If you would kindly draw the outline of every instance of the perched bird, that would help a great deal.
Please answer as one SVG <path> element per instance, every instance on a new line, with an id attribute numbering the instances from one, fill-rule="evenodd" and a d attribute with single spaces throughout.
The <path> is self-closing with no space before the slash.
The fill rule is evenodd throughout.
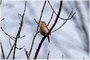
<path id="1" fill-rule="evenodd" d="M 49 29 L 47 25 L 44 21 L 41 21 L 40 24 L 40 32 L 44 37 L 49 31 Z M 48 35 L 47 39 L 48 37 L 48 41 L 50 44 L 50 37 Z"/>

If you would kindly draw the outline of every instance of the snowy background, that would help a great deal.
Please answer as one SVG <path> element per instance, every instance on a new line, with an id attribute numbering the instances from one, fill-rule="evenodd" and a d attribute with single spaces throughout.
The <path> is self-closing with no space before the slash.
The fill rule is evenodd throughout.
<path id="1" fill-rule="evenodd" d="M 60 16 L 60 17 L 67 18 L 69 14 L 72 10 L 73 7 L 73 11 L 76 12 L 75 16 L 65 24 L 62 28 L 55 32 L 51 34 L 50 38 L 51 40 L 51 42 L 49 44 L 47 38 L 46 39 L 44 42 L 42 47 L 39 53 L 38 58 L 42 59 L 46 59 L 47 56 L 49 51 L 50 51 L 49 59 L 61 59 L 63 54 L 65 60 L 66 59 L 83 59 L 83 56 L 86 59 L 88 59 L 89 55 L 89 40 L 88 36 L 89 16 L 89 2 L 88 0 L 86 1 L 64 1 L 63 4 L 62 10 Z M 27 35 L 19 40 L 18 38 L 17 47 L 21 47 L 25 46 L 26 50 L 29 50 L 32 42 L 33 37 L 35 33 L 37 27 L 37 23 L 34 21 L 34 17 L 38 22 L 39 20 L 40 15 L 44 2 L 45 1 L 39 1 L 35 0 L 37 1 L 27 1 L 27 6 L 24 21 L 24 25 L 21 34 L 21 36 Z M 2 1 L 2 3 L 0 7 L 0 12 L 1 16 L 0 21 L 2 18 L 6 18 L 4 20 L 0 22 L 0 26 L 2 26 L 5 31 L 12 36 L 16 36 L 18 29 L 20 21 L 19 16 L 18 18 L 18 13 L 21 14 L 23 13 L 24 3 L 26 2 L 18 0 L 20 1 L 11 0 L 13 1 Z M 11 47 L 9 43 L 9 37 L 3 33 L 1 29 L 0 30 L 0 41 L 2 42 L 5 54 L 6 57 L 8 53 L 9 52 Z M 50 7 L 48 3 L 47 2 L 45 8 L 44 13 L 42 19 L 43 22 L 44 20 L 47 24 L 50 18 L 52 13 L 52 9 Z M 43 36 L 39 34 L 38 35 L 37 37 L 36 37 L 32 53 L 31 54 L 31 58 L 33 58 L 37 48 L 40 41 Z M 22 59 L 26 58 L 25 54 L 24 49 L 20 50 L 16 50 L 16 58 L 21 59 L 22 57 Z M 59 5 L 59 1 L 50 1 L 55 11 L 58 12 Z M 57 24 L 54 29 L 58 28 L 63 22 L 60 18 Z M 50 23 L 49 27 L 51 27 L 53 22 L 54 22 L 56 16 L 54 13 L 54 16 L 51 23 Z M 13 45 L 14 41 L 12 40 L 10 40 Z M 2 56 L 1 53 L 2 54 L 0 50 L 0 57 Z M 12 58 L 12 55 L 10 55 L 10 58 Z"/>

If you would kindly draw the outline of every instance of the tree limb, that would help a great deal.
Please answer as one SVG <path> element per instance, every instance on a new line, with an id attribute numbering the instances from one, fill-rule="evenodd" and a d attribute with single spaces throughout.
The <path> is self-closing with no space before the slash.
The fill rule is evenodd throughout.
<path id="1" fill-rule="evenodd" d="M 4 60 L 5 58 L 5 56 L 3 48 L 1 41 L 0 42 L 1 50 L 3 58 Z"/>
<path id="2" fill-rule="evenodd" d="M 60 1 L 60 5 L 57 17 L 56 18 L 54 23 L 50 29 L 47 35 L 42 38 L 41 42 L 40 42 L 38 47 L 35 53 L 34 59 L 37 59 L 38 54 L 43 43 L 46 37 L 50 34 L 52 30 L 55 26 L 58 20 L 59 16 L 61 12 L 62 6 L 62 0 Z"/>
<path id="3" fill-rule="evenodd" d="M 57 14 L 51 4 L 49 0 L 48 1 L 48 3 L 55 14 L 57 17 Z M 67 19 L 59 17 L 60 19 L 65 20 L 70 20 L 72 18 Z"/>
<path id="4" fill-rule="evenodd" d="M 14 59 L 15 59 L 15 55 L 17 42 L 18 38 L 20 38 L 21 31 L 23 26 L 23 22 L 26 9 L 26 2 L 25 0 L 25 5 L 23 15 L 22 14 L 22 19 L 20 23 L 19 29 L 15 39 L 14 47 L 13 58 Z"/>
<path id="5" fill-rule="evenodd" d="M 44 9 L 46 4 L 46 0 L 45 0 L 41 13 L 40 17 L 37 28 L 36 32 L 33 38 L 33 39 L 29 52 L 29 58 L 31 54 L 31 53 L 34 43 L 34 41 L 38 33 L 39 25 L 40 22 L 43 14 Z"/>
<path id="6" fill-rule="evenodd" d="M 18 38 L 20 38 L 21 31 L 23 26 L 23 22 L 26 9 L 26 2 L 25 0 L 25 5 L 23 15 L 21 16 L 22 18 L 22 20 L 21 20 L 19 28 L 17 34 L 15 38 L 15 41 L 12 47 L 11 48 L 9 53 L 6 59 L 8 59 L 13 49 L 14 49 L 13 54 L 13 59 L 15 59 L 15 55 L 17 42 Z"/>
<path id="7" fill-rule="evenodd" d="M 68 19 L 72 19 L 75 14 L 75 11 L 73 14 L 73 8 L 72 10 L 68 17 L 67 20 L 64 21 L 63 24 L 53 31 L 51 32 L 54 32 L 58 30 L 64 25 L 65 25 L 65 24 L 68 20 Z"/>
<path id="8" fill-rule="evenodd" d="M 47 27 L 50 23 L 53 17 L 54 11 L 53 11 L 50 19 L 47 25 Z"/>

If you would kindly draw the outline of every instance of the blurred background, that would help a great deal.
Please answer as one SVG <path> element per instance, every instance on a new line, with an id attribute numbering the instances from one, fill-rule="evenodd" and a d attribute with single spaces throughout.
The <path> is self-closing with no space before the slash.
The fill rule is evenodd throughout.
<path id="1" fill-rule="evenodd" d="M 62 55 L 63 57 L 63 59 L 84 59 L 82 58 L 88 59 L 89 57 L 89 25 L 89 0 L 84 0 L 76 1 L 74 0 L 70 1 L 68 0 L 63 2 L 62 10 L 60 16 L 61 17 L 66 19 L 72 10 L 73 7 L 73 11 L 76 12 L 75 16 L 70 20 L 68 20 L 66 24 L 61 28 L 58 31 L 51 33 L 50 39 L 51 41 L 49 44 L 47 38 L 45 40 L 39 53 L 38 58 L 41 59 L 46 59 L 49 52 L 50 52 L 49 57 L 49 59 L 62 59 Z M 25 15 L 23 29 L 22 28 L 21 36 L 25 36 L 24 35 L 26 36 L 18 40 L 17 45 L 17 47 L 23 47 L 23 46 L 27 49 L 25 50 L 29 50 L 31 46 L 32 40 L 36 31 L 37 25 L 38 24 L 34 21 L 34 17 L 38 22 L 39 20 L 40 15 L 44 2 L 44 0 L 43 1 L 39 0 L 41 1 L 33 0 L 35 1 L 29 0 L 27 2 L 27 6 Z M 4 20 L 0 22 L 0 26 L 2 26 L 5 31 L 10 35 L 15 37 L 16 35 L 20 24 L 19 24 L 21 20 L 20 19 L 18 16 L 18 14 L 23 14 L 24 4 L 25 3 L 24 1 L 20 1 L 12 0 L 13 1 L 7 0 L 3 0 L 0 6 L 1 11 L 0 12 L 1 16 L 0 21 L 3 17 L 4 19 Z M 8 36 L 3 33 L 1 29 L 0 30 L 0 41 L 2 42 L 5 54 L 6 57 L 9 52 L 11 47 L 9 43 L 9 38 Z M 47 23 L 49 22 L 52 12 L 52 10 L 47 1 L 45 8 L 42 18 L 42 21 L 45 21 Z M 37 48 L 43 36 L 39 33 L 36 38 L 35 41 L 31 55 L 31 58 L 33 58 L 35 54 Z M 24 49 L 20 50 L 16 50 L 16 58 L 19 59 L 26 59 L 26 55 L 25 54 Z M 52 1 L 50 0 L 50 2 L 57 14 L 59 7 L 59 1 Z M 53 30 L 57 29 L 58 27 L 62 25 L 64 21 L 60 19 L 59 19 L 54 29 Z M 49 28 L 50 28 L 55 20 L 56 16 L 55 13 L 49 26 Z M 15 42 L 12 40 L 10 40 L 11 42 L 12 45 Z M 0 51 L 0 57 L 2 56 L 1 49 Z M 10 58 L 12 58 L 12 55 L 10 55 Z"/>

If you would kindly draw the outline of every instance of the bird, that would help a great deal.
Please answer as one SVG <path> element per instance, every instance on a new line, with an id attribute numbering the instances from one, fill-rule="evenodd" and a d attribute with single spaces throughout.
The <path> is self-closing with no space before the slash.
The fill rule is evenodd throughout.
<path id="1" fill-rule="evenodd" d="M 49 29 L 46 23 L 44 22 L 46 21 L 40 21 L 40 34 L 44 36 L 46 36 L 48 34 L 49 30 Z M 50 37 L 48 35 L 47 39 L 48 37 L 48 41 L 50 44 Z"/>

